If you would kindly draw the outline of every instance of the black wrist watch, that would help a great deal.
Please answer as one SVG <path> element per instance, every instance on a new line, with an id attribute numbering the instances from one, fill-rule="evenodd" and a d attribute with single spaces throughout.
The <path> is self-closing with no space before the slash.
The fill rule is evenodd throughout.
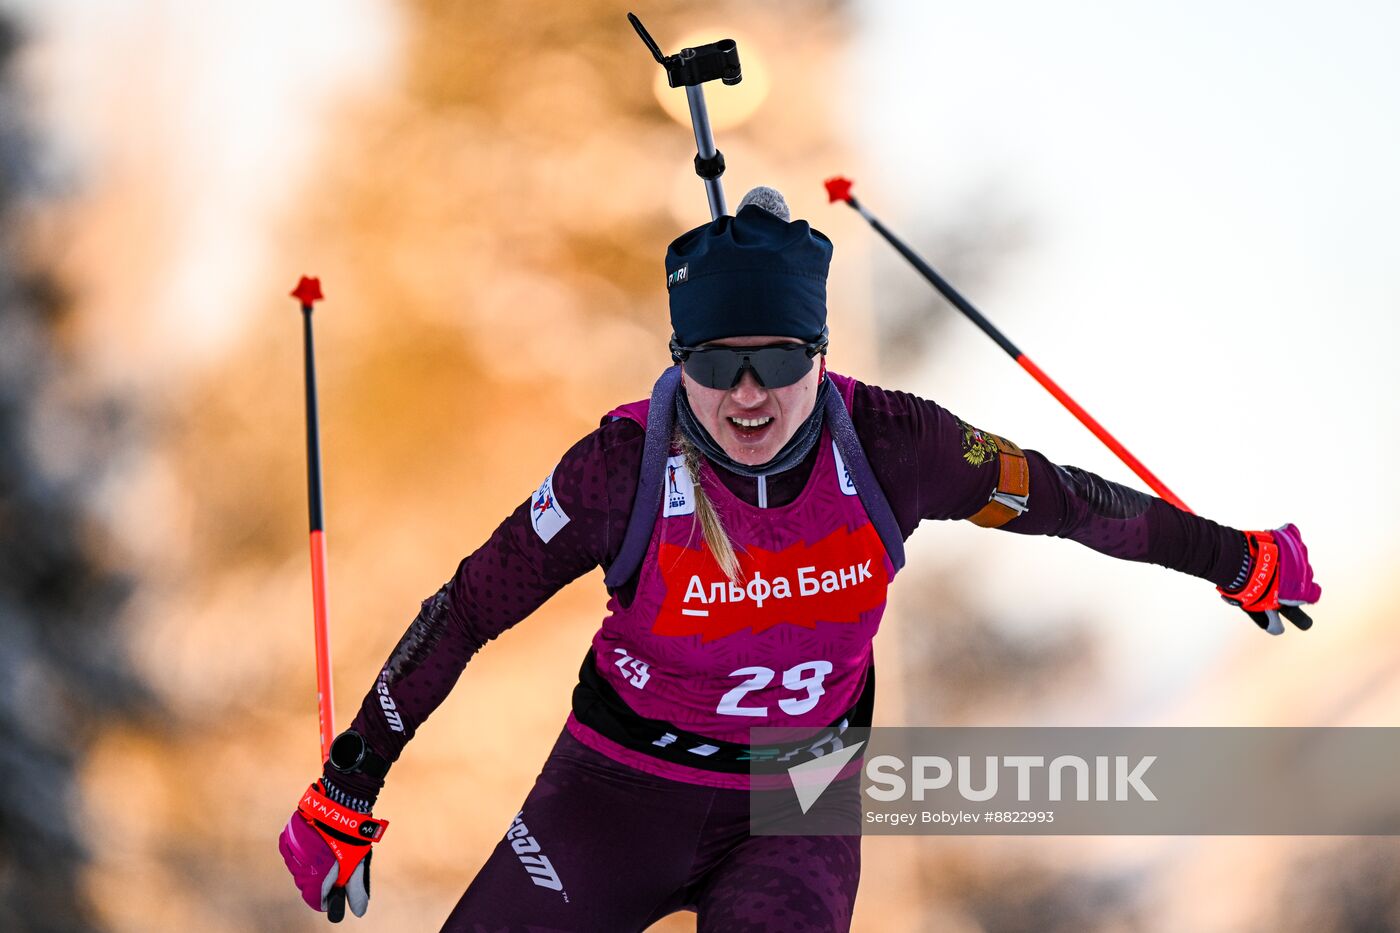
<path id="1" fill-rule="evenodd" d="M 336 737 L 331 746 L 328 762 L 329 766 L 336 771 L 345 774 L 362 773 L 381 780 L 385 777 L 390 766 L 389 762 L 371 750 L 362 735 L 352 730 L 347 730 Z"/>

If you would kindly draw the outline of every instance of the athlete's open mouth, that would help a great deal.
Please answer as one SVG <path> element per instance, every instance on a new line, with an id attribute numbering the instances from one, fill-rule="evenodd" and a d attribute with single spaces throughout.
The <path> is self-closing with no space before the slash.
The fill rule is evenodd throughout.
<path id="1" fill-rule="evenodd" d="M 773 419 L 770 415 L 754 418 L 743 418 L 730 416 L 727 420 L 736 434 L 745 439 L 755 439 L 765 433 L 773 423 Z"/>

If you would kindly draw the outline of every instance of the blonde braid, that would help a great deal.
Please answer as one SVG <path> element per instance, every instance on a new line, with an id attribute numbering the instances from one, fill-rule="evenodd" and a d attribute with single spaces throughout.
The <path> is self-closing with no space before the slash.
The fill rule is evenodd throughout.
<path id="1" fill-rule="evenodd" d="M 731 583 L 739 583 L 741 571 L 738 557 L 732 541 L 724 528 L 720 517 L 703 488 L 700 471 L 700 455 L 698 449 L 677 429 L 676 438 L 684 457 L 685 466 L 691 478 L 695 497 L 695 514 L 700 524 L 704 540 L 719 566 Z"/>

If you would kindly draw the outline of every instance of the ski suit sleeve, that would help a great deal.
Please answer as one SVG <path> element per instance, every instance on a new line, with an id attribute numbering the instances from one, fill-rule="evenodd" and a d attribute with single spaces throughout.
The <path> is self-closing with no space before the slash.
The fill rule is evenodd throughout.
<path id="1" fill-rule="evenodd" d="M 1036 450 L 1025 449 L 1029 472 L 1028 509 L 999 528 L 1013 533 L 1062 537 L 1120 559 L 1153 563 L 1203 578 L 1225 588 L 1242 581 L 1250 559 L 1243 533 L 1179 509 L 1160 499 L 1076 467 L 1056 465 Z M 906 539 L 922 520 L 963 520 L 977 513 L 988 501 L 999 479 L 998 452 L 977 430 L 936 403 L 910 394 L 856 383 L 852 419 Z"/>
<path id="2" fill-rule="evenodd" d="M 613 558 L 625 531 L 640 462 L 643 430 L 631 421 L 614 421 L 602 426 L 575 444 L 563 457 L 543 485 L 499 525 L 483 545 L 460 562 L 451 580 L 424 602 L 365 697 L 352 725 L 376 753 L 393 762 L 422 723 L 450 692 L 468 661 L 483 645 L 523 619 L 571 581 Z M 345 792 L 372 803 L 383 783 L 367 774 L 326 774 Z"/>

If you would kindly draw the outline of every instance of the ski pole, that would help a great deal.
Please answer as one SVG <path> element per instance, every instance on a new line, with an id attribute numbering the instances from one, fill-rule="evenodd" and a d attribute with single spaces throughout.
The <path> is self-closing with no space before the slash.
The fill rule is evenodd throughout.
<path id="1" fill-rule="evenodd" d="M 852 180 L 838 176 L 827 180 L 825 184 L 830 202 L 844 201 L 855 210 L 933 285 L 952 304 L 994 341 L 1082 423 L 1160 497 L 1183 511 L 1193 511 L 1080 405 L 989 321 L 920 256 L 890 231 L 851 194 Z"/>
<path id="2" fill-rule="evenodd" d="M 308 486 L 310 526 L 310 546 L 319 730 L 322 760 L 329 758 L 335 720 L 330 657 L 326 584 L 326 557 L 323 522 L 323 502 L 319 442 L 319 427 L 315 378 L 312 318 L 314 302 L 324 299 L 318 278 L 303 276 L 291 295 L 300 301 L 303 320 Z"/>
<path id="3" fill-rule="evenodd" d="M 685 48 L 675 55 L 665 56 L 635 14 L 628 12 L 628 19 L 657 62 L 666 70 L 669 87 L 685 87 L 698 151 L 695 160 L 696 173 L 704 180 L 712 221 L 728 212 L 720 179 L 725 169 L 724 157 L 715 146 L 702 84 L 717 78 L 727 85 L 739 84 L 742 77 L 736 42 L 730 38 L 693 48 Z"/>

